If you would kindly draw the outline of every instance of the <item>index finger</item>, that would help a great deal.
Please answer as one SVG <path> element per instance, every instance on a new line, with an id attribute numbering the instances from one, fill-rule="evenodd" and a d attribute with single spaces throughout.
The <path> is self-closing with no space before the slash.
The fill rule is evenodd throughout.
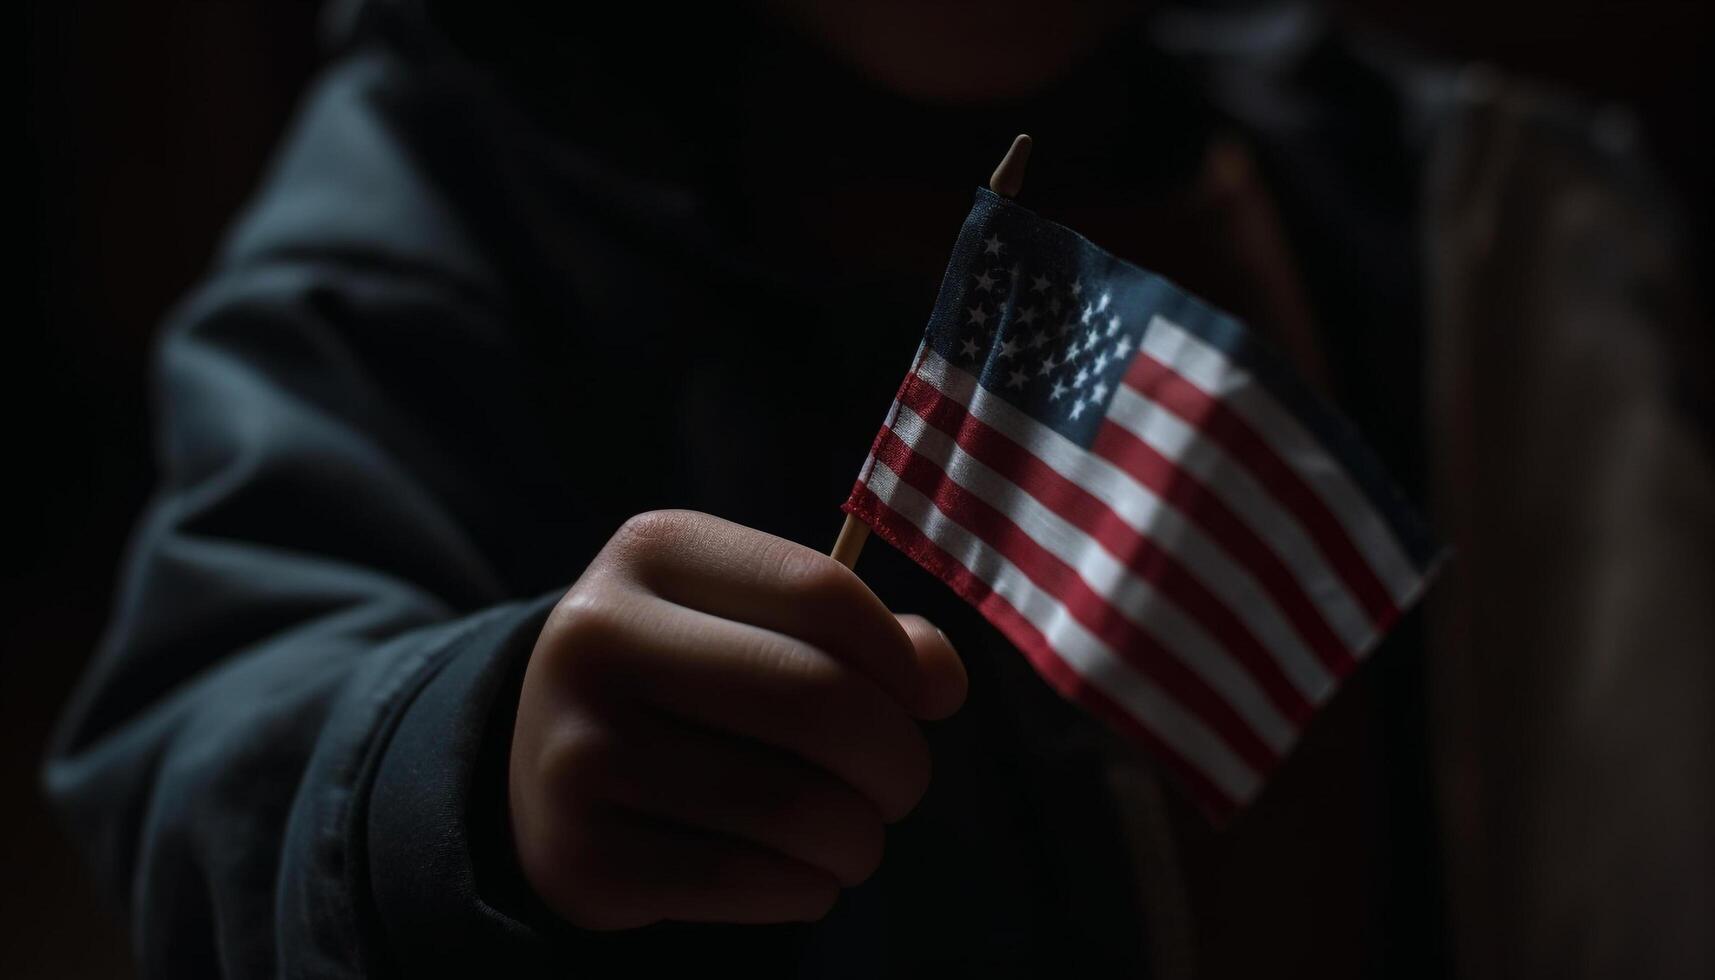
<path id="1" fill-rule="evenodd" d="M 936 709 L 926 703 L 912 639 L 885 605 L 850 569 L 820 552 L 770 534 L 704 514 L 670 511 L 634 518 L 619 537 L 633 538 L 627 545 L 639 583 L 667 601 L 713 615 L 780 632 L 820 648 L 858 670 L 917 717 Z"/>

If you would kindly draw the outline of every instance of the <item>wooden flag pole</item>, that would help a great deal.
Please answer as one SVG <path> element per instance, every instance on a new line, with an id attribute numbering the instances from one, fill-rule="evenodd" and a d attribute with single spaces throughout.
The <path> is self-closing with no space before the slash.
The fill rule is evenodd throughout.
<path id="1" fill-rule="evenodd" d="M 1021 134 L 1015 138 L 1007 152 L 989 179 L 989 189 L 1002 197 L 1013 198 L 1021 191 L 1025 169 L 1033 145 L 1029 135 Z M 851 514 L 847 514 L 830 555 L 834 559 L 849 568 L 854 568 L 870 533 L 870 527 Z"/>
<path id="2" fill-rule="evenodd" d="M 855 564 L 870 533 L 870 527 L 848 512 L 830 555 L 835 560 L 849 568 L 855 568 Z"/>

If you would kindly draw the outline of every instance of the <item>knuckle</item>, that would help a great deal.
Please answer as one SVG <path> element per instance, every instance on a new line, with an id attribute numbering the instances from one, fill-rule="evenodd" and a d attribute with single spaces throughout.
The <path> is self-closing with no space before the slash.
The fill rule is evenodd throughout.
<path id="1" fill-rule="evenodd" d="M 550 627 L 557 636 L 566 642 L 578 642 L 599 638 L 605 627 L 610 625 L 609 601 L 603 589 L 591 587 L 579 587 L 570 591 L 557 603 L 552 612 Z"/>
<path id="2" fill-rule="evenodd" d="M 622 653 L 630 625 L 615 597 L 600 589 L 573 589 L 554 609 L 550 628 L 553 632 L 559 661 L 574 681 L 602 681 L 610 677 L 617 666 L 623 662 Z"/>
<path id="3" fill-rule="evenodd" d="M 801 734 L 826 738 L 860 730 L 871 711 L 853 679 L 823 656 L 784 651 L 769 654 L 777 659 L 774 666 L 791 677 L 793 697 L 786 718 L 799 729 Z"/>
<path id="4" fill-rule="evenodd" d="M 818 701 L 831 697 L 838 682 L 837 674 L 821 656 L 810 648 L 791 640 L 765 636 L 759 636 L 746 642 L 741 657 L 759 669 L 782 677 L 797 696 Z"/>
<path id="5" fill-rule="evenodd" d="M 555 794 L 571 801 L 590 800 L 602 795 L 613 787 L 622 769 L 615 740 L 598 730 L 581 726 L 577 731 L 569 733 L 544 753 L 542 765 L 544 779 Z"/>
<path id="6" fill-rule="evenodd" d="M 848 719 L 856 719 L 860 711 L 853 681 L 838 664 L 815 648 L 794 640 L 778 637 L 757 637 L 732 652 L 749 670 L 769 677 L 771 690 L 765 705 L 772 727 L 778 728 L 798 742 L 823 743 L 839 732 Z"/>
<path id="7" fill-rule="evenodd" d="M 781 574 L 802 601 L 817 609 L 826 610 L 839 608 L 852 603 L 856 581 L 851 571 L 830 558 L 802 547 L 795 546 L 785 551 L 780 560 Z"/>
<path id="8" fill-rule="evenodd" d="M 672 538 L 676 533 L 680 518 L 677 512 L 666 510 L 655 510 L 636 514 L 626 519 L 616 531 L 612 538 L 616 541 L 631 543 L 650 543 Z"/>
<path id="9" fill-rule="evenodd" d="M 625 520 L 610 538 L 608 549 L 623 560 L 633 560 L 664 549 L 679 546 L 689 537 L 694 535 L 707 520 L 705 516 L 692 511 L 682 510 L 655 510 L 636 514 Z"/>

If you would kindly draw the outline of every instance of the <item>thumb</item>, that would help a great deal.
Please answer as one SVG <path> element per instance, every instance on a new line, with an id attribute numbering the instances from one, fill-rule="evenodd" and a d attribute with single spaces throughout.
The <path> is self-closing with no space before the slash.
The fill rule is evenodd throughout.
<path id="1" fill-rule="evenodd" d="M 896 617 L 911 640 L 917 660 L 919 677 L 918 696 L 911 712 L 922 720 L 940 720 L 953 714 L 964 702 L 968 688 L 968 677 L 962 661 L 945 634 L 920 615 L 904 614 Z"/>

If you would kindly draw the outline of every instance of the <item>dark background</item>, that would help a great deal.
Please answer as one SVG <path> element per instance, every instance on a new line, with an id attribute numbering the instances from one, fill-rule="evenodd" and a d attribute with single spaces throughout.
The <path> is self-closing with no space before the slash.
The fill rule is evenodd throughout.
<path id="1" fill-rule="evenodd" d="M 102 629 L 125 534 L 150 489 L 151 473 L 144 367 L 152 334 L 163 313 L 201 271 L 222 228 L 251 190 L 315 60 L 319 3 L 164 0 L 150 4 L 33 2 L 24 9 L 26 71 L 21 310 L 13 322 L 24 348 L 9 357 L 6 413 L 12 494 L 0 675 L 0 835 L 6 886 L 0 889 L 0 976 L 125 976 L 125 938 L 95 896 L 39 795 L 36 770 L 51 721 Z M 1550 81 L 1584 97 L 1620 101 L 1641 117 L 1646 143 L 1685 207 L 1688 224 L 1708 243 L 1711 195 L 1711 4 L 1706 0 L 1444 0 L 1352 0 L 1341 10 L 1438 56 L 1481 60 Z"/>

